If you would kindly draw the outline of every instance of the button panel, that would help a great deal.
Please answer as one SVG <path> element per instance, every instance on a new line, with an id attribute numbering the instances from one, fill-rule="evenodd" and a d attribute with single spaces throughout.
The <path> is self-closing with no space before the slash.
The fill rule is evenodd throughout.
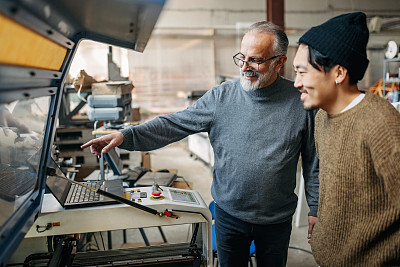
<path id="1" fill-rule="evenodd" d="M 147 197 L 147 192 L 142 192 L 135 190 L 131 190 L 130 195 L 130 199 L 135 202 L 135 199 L 138 203 L 140 199 L 140 203 L 141 201 L 141 199 L 146 199 Z"/>
<path id="2" fill-rule="evenodd" d="M 195 196 L 192 192 L 182 191 L 180 190 L 170 189 L 171 197 L 173 201 L 183 202 L 187 203 L 196 204 L 194 203 L 199 204 Z"/>

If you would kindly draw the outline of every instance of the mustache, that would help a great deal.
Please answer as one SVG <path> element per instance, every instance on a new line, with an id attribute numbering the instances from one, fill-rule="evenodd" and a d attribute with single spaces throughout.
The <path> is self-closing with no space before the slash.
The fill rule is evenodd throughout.
<path id="1" fill-rule="evenodd" d="M 241 72 L 245 75 L 251 77 L 255 77 L 259 78 L 260 76 L 260 74 L 258 72 L 249 70 L 247 71 Z"/>

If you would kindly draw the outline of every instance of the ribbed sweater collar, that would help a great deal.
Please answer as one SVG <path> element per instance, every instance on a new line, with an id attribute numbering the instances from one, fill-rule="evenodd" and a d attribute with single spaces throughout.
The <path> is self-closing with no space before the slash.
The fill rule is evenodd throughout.
<path id="1" fill-rule="evenodd" d="M 244 91 L 249 95 L 257 99 L 262 99 L 266 100 L 272 96 L 277 92 L 278 92 L 280 88 L 279 83 L 280 80 L 282 79 L 278 73 L 277 79 L 270 85 L 266 87 L 261 88 L 253 91 Z M 244 90 L 243 87 L 242 90 Z"/>
<path id="2" fill-rule="evenodd" d="M 344 120 L 352 116 L 356 113 L 361 109 L 362 109 L 367 105 L 370 100 L 372 96 L 372 93 L 368 92 L 365 92 L 365 96 L 361 102 L 354 107 L 348 110 L 341 113 L 336 114 L 332 115 L 327 114 L 325 111 L 323 111 L 327 116 L 330 121 L 339 121 Z"/>

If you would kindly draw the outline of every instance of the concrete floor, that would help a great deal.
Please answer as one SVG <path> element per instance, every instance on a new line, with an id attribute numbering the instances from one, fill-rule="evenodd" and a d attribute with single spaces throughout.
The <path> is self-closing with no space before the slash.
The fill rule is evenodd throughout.
<path id="1" fill-rule="evenodd" d="M 200 160 L 190 156 L 190 152 L 187 147 L 185 141 L 181 142 L 167 146 L 167 147 L 151 152 L 151 166 L 153 170 L 162 169 L 176 169 L 179 176 L 183 176 L 187 181 L 193 183 L 193 189 L 199 192 L 204 199 L 205 203 L 209 203 L 212 199 L 210 191 L 212 179 L 212 168 L 208 166 Z M 316 262 L 311 254 L 302 250 L 311 251 L 311 250 L 306 238 L 308 226 L 296 227 L 294 223 L 291 238 L 287 265 L 288 267 L 317 266 Z M 182 225 L 180 226 L 173 226 L 163 227 L 163 231 L 169 243 L 186 242 L 190 240 L 189 231 L 189 225 Z M 145 228 L 146 235 L 150 242 L 155 244 L 163 242 L 161 235 L 157 228 Z M 133 244 L 143 244 L 143 239 L 138 229 L 127 230 L 127 242 Z M 122 231 L 115 231 L 113 234 L 113 247 L 120 247 L 122 243 Z M 139 162 L 137 158 L 132 157 L 132 164 L 136 164 Z"/>

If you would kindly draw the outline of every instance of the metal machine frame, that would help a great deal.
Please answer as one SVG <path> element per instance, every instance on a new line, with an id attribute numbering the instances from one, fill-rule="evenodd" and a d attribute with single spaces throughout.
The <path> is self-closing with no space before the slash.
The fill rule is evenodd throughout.
<path id="1" fill-rule="evenodd" d="M 132 0 L 128 1 L 120 0 L 84 0 L 61 0 L 57 1 L 43 0 L 0 0 L 0 14 L 66 49 L 66 54 L 60 69 L 54 70 L 4 63 L 0 57 L 0 103 L 5 103 L 16 100 L 48 95 L 52 95 L 49 114 L 47 121 L 41 158 L 38 174 L 39 178 L 36 188 L 26 201 L 15 212 L 0 229 L 0 266 L 4 266 L 40 213 L 45 186 L 46 172 L 48 162 L 55 133 L 56 122 L 62 97 L 62 87 L 70 65 L 79 43 L 83 39 L 88 39 L 135 50 L 139 52 L 143 52 L 152 31 L 163 6 L 166 0 Z"/>
<path id="2" fill-rule="evenodd" d="M 73 255 L 65 251 L 65 257 L 70 256 L 73 261 L 72 266 L 90 260 L 100 267 L 106 258 L 106 265 L 113 261 L 120 262 L 122 257 L 125 262 L 126 266 L 140 266 L 142 260 L 155 264 L 162 260 L 162 264 L 178 260 L 182 257 L 187 261 L 199 260 L 199 266 L 212 266 L 213 261 L 212 242 L 212 215 L 206 204 L 196 191 L 164 187 L 160 187 L 163 193 L 161 200 L 153 199 L 151 186 L 138 188 L 125 189 L 128 194 L 133 191 L 148 195 L 140 201 L 147 207 L 159 211 L 167 210 L 175 215 L 171 217 L 160 216 L 143 211 L 124 204 L 119 204 L 108 206 L 101 206 L 78 209 L 63 209 L 52 194 L 45 194 L 41 213 L 26 235 L 27 246 L 25 243 L 22 248 L 18 249 L 14 260 L 20 261 L 33 255 L 42 255 L 48 252 L 46 248 L 47 237 L 71 235 L 76 233 L 101 232 L 117 230 L 190 224 L 194 225 L 191 244 L 184 243 L 172 244 L 143 248 L 133 248 L 115 251 L 109 250 L 92 253 L 77 253 Z M 134 254 L 141 250 L 140 254 L 150 254 L 143 258 L 137 258 L 141 255 L 132 255 L 128 258 L 125 254 Z M 180 253 L 184 255 L 173 254 L 169 255 L 166 253 Z M 195 254 L 196 258 L 188 259 Z M 164 249 L 165 253 L 158 253 Z M 191 250 L 196 251 L 191 254 Z M 178 197 L 182 196 L 182 200 Z"/>

